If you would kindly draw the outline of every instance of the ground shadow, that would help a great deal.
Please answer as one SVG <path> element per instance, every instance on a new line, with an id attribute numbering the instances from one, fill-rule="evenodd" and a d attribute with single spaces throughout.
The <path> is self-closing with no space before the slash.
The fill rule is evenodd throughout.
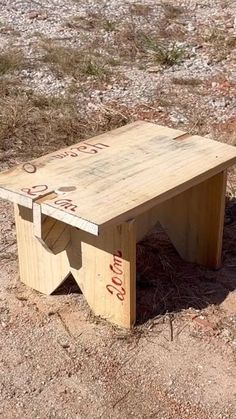
<path id="1" fill-rule="evenodd" d="M 53 293 L 53 295 L 60 295 L 77 294 L 82 294 L 82 292 L 79 287 L 72 274 L 70 274 L 63 282 Z"/>
<path id="2" fill-rule="evenodd" d="M 146 238 L 137 245 L 137 323 L 141 324 L 159 315 L 168 312 L 178 312 L 184 309 L 191 308 L 201 309 L 206 307 L 211 304 L 220 304 L 227 296 L 229 292 L 236 289 L 236 200 L 228 200 L 226 207 L 226 211 L 224 235 L 223 250 L 223 263 L 222 268 L 216 271 L 204 268 L 197 265 L 183 261 L 174 248 L 169 239 L 161 227 Z"/>
<path id="3" fill-rule="evenodd" d="M 226 211 L 224 235 L 223 250 L 223 265 L 221 269 L 217 270 L 206 269 L 195 264 L 186 262 L 181 259 L 165 232 L 160 226 L 153 233 L 137 244 L 137 324 L 141 324 L 161 314 L 177 312 L 191 307 L 197 309 L 202 309 L 212 304 L 221 304 L 230 292 L 236 289 L 236 200 L 228 200 L 226 207 Z M 73 276 L 69 275 L 68 277 L 53 294 L 56 295 L 77 294 L 81 294 L 81 291 Z"/>

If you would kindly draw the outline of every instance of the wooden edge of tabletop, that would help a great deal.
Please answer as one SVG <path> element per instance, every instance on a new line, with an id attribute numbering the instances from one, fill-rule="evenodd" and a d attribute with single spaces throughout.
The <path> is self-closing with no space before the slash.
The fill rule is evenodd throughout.
<path id="1" fill-rule="evenodd" d="M 122 223 L 128 221 L 168 199 L 170 199 L 192 187 L 193 187 L 202 182 L 225 170 L 236 162 L 236 156 L 226 162 L 220 164 L 214 168 L 207 171 L 185 182 L 181 185 L 179 185 L 151 199 L 112 218 L 104 223 L 98 224 L 83 218 L 64 209 L 57 208 L 53 205 L 53 201 L 45 200 L 41 203 L 41 208 L 42 214 L 46 215 L 68 224 L 82 230 L 97 236 L 105 229 L 109 226 Z M 65 194 L 63 198 L 68 198 L 71 194 Z"/>
<path id="2" fill-rule="evenodd" d="M 19 192 L 15 191 L 11 191 L 1 186 L 0 187 L 0 198 L 22 206 L 32 209 L 33 203 L 33 202 L 32 198 L 25 195 Z"/>

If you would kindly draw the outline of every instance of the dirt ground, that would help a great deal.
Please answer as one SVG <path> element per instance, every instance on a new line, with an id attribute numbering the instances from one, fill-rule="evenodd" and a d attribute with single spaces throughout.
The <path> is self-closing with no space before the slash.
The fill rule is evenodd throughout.
<path id="1" fill-rule="evenodd" d="M 69 278 L 53 296 L 44 296 L 24 286 L 19 279 L 15 228 L 12 205 L 0 201 L 0 417 L 4 419 L 89 418 L 236 419 L 236 206 L 235 195 L 236 176 L 234 168 L 229 174 L 223 250 L 223 267 L 216 272 L 182 261 L 163 231 L 159 229 L 137 245 L 137 324 L 132 331 L 121 330 L 93 316 L 73 279 Z M 151 1 L 50 0 L 34 1 L 0 0 L 0 169 L 4 170 L 20 162 L 137 119 L 143 119 L 196 133 L 236 145 L 236 4 L 234 0 L 203 0 Z"/>
<path id="2" fill-rule="evenodd" d="M 1 208 L 1 288 L 0 292 L 1 396 L 0 415 L 4 418 L 120 418 L 189 418 L 193 419 L 214 418 L 235 418 L 236 412 L 235 360 L 236 338 L 235 250 L 236 218 L 236 206 L 229 208 L 229 217 L 225 232 L 224 267 L 216 273 L 182 262 L 163 233 L 148 239 L 150 245 L 155 237 L 155 249 L 161 253 L 155 256 L 153 264 L 144 263 L 145 255 L 142 251 L 142 265 L 155 271 L 155 276 L 147 275 L 138 281 L 138 325 L 130 332 L 118 329 L 101 320 L 94 318 L 74 283 L 70 280 L 53 296 L 44 296 L 24 286 L 19 280 L 16 251 L 14 223 L 11 206 L 5 203 Z"/>

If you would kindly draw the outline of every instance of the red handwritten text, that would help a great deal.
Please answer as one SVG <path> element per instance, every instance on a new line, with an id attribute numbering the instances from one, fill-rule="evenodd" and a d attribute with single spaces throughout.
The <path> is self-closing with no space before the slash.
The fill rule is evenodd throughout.
<path id="1" fill-rule="evenodd" d="M 106 289 L 112 294 L 116 293 L 116 297 L 121 301 L 124 301 L 126 293 L 126 292 L 122 285 L 123 285 L 123 277 L 124 275 L 122 263 L 123 261 L 122 257 L 122 253 L 119 249 L 113 256 L 113 260 L 112 264 L 108 265 L 112 273 L 112 277 L 111 280 L 112 284 L 107 284 Z"/>
<path id="2" fill-rule="evenodd" d="M 95 154 L 99 152 L 101 150 L 105 148 L 110 147 L 109 145 L 101 143 L 94 144 L 90 144 L 85 142 L 81 142 L 78 146 L 74 146 L 64 151 L 60 151 L 56 154 L 52 156 L 52 158 L 57 159 L 63 159 L 67 157 L 78 157 L 81 153 L 90 154 Z"/>
<path id="3" fill-rule="evenodd" d="M 46 185 L 36 185 L 29 188 L 22 188 L 21 191 L 31 196 L 37 196 L 44 192 L 46 192 L 48 190 L 48 186 Z"/>
<path id="4" fill-rule="evenodd" d="M 55 201 L 54 200 L 54 204 L 64 208 L 65 209 L 67 209 L 73 212 L 75 212 L 75 211 L 77 207 L 77 205 L 74 205 L 72 201 L 73 200 L 67 199 L 59 199 Z"/>
<path id="5" fill-rule="evenodd" d="M 36 166 L 34 164 L 30 163 L 24 163 L 22 167 L 24 171 L 26 171 L 28 173 L 35 173 L 37 170 Z"/>

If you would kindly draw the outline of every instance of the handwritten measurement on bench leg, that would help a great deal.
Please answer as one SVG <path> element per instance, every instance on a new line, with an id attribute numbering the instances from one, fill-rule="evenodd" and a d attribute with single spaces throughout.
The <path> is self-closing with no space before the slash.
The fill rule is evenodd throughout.
<path id="1" fill-rule="evenodd" d="M 35 197 L 39 196 L 49 190 L 49 187 L 46 185 L 36 185 L 29 188 L 23 188 L 20 190 L 28 195 Z M 73 212 L 75 212 L 75 210 L 79 207 L 76 205 L 72 203 L 74 202 L 70 199 L 63 198 L 61 199 L 56 199 L 53 203 L 58 206 L 64 208 Z"/>
<path id="2" fill-rule="evenodd" d="M 113 253 L 113 260 L 112 264 L 108 265 L 112 273 L 111 284 L 106 285 L 106 289 L 112 294 L 116 293 L 116 297 L 121 301 L 124 301 L 126 293 L 126 292 L 123 286 L 124 277 L 124 273 L 122 264 L 123 260 L 122 257 L 122 253 L 119 249 L 114 255 Z"/>

